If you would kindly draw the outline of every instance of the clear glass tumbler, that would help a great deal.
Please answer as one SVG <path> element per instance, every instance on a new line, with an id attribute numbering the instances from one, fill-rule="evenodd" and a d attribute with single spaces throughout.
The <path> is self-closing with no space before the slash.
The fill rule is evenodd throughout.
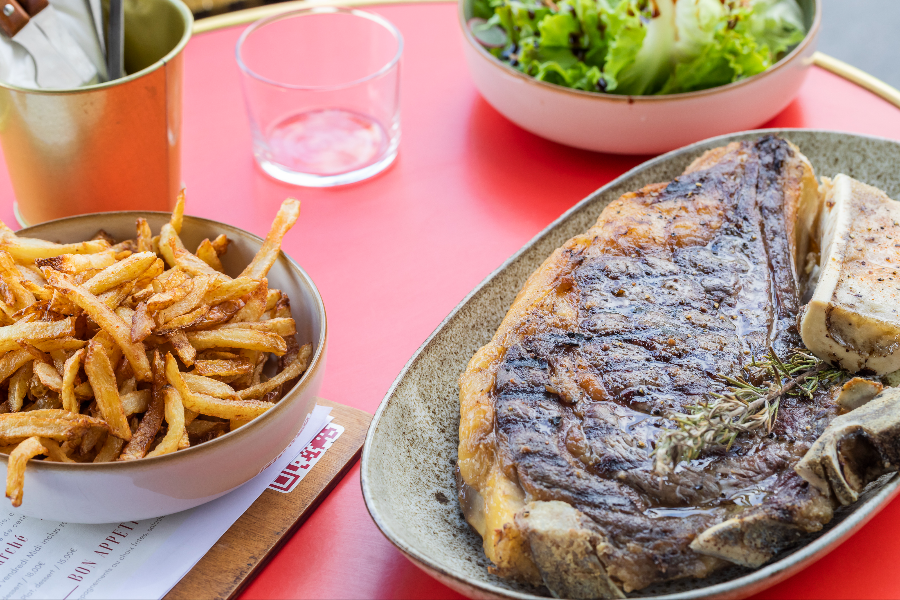
<path id="1" fill-rule="evenodd" d="M 400 138 L 399 66 L 403 45 L 402 35 L 391 23 L 378 15 L 359 10 L 331 7 L 316 7 L 289 12 L 256 22 L 241 35 L 236 48 L 237 61 L 243 73 L 243 89 L 252 130 L 254 155 L 261 168 L 274 178 L 292 184 L 311 187 L 325 187 L 352 183 L 373 176 L 388 167 L 396 159 Z"/>

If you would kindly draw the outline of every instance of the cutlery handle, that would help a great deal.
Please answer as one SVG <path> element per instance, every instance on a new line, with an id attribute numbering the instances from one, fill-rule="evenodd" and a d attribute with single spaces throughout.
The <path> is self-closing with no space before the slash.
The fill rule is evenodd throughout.
<path id="1" fill-rule="evenodd" d="M 107 67 L 109 79 L 112 80 L 124 77 L 124 23 L 123 0 L 109 0 L 107 44 Z"/>
<path id="2" fill-rule="evenodd" d="M 49 5 L 48 0 L 16 0 L 30 17 L 34 17 Z"/>
<path id="3" fill-rule="evenodd" d="M 29 21 L 28 15 L 15 0 L 0 0 L 0 28 L 11 38 L 17 34 Z"/>

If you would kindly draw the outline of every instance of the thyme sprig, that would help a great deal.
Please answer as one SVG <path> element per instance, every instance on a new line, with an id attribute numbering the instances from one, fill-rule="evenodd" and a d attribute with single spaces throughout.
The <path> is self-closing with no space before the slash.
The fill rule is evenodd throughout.
<path id="1" fill-rule="evenodd" d="M 727 385 L 724 393 L 711 393 L 702 403 L 688 407 L 686 413 L 674 413 L 667 416 L 678 426 L 662 433 L 653 452 L 656 472 L 661 475 L 668 472 L 681 461 L 696 459 L 704 449 L 711 446 L 725 446 L 729 449 L 739 435 L 761 429 L 772 432 L 782 399 L 787 396 L 811 399 L 820 386 L 833 384 L 850 376 L 846 371 L 831 366 L 816 357 L 807 350 L 798 348 L 791 349 L 783 359 L 770 347 L 764 358 L 753 360 L 740 375 L 733 377 L 721 375 L 717 378 Z"/>

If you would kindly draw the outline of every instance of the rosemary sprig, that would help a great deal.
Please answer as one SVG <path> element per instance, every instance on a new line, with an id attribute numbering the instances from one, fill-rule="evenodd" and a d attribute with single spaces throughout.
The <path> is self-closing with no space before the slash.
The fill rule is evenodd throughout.
<path id="1" fill-rule="evenodd" d="M 764 428 L 769 433 L 773 428 L 781 401 L 786 396 L 812 398 L 821 385 L 829 385 L 850 376 L 845 370 L 832 367 L 806 350 L 797 348 L 790 350 L 784 359 L 780 356 L 770 347 L 765 357 L 754 361 L 736 377 L 718 376 L 726 385 L 725 393 L 711 393 L 703 403 L 688 407 L 687 413 L 675 413 L 667 416 L 676 423 L 678 428 L 664 431 L 659 439 L 653 452 L 656 472 L 663 475 L 680 462 L 696 459 L 704 448 L 717 445 L 730 447 L 740 434 Z"/>

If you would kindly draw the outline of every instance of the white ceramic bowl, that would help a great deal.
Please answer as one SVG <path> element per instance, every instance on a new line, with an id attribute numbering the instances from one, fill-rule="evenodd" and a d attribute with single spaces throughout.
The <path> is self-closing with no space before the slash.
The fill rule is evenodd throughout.
<path id="1" fill-rule="evenodd" d="M 209 442 L 168 455 L 128 462 L 69 464 L 32 460 L 26 466 L 23 505 L 10 511 L 38 518 L 75 523 L 104 523 L 145 519 L 186 510 L 212 500 L 236 488 L 254 477 L 279 456 L 296 435 L 314 406 L 324 373 L 327 338 L 326 315 L 321 297 L 310 277 L 292 260 L 283 253 L 268 273 L 269 287 L 281 289 L 289 296 L 300 343 L 313 343 L 313 353 L 309 368 L 294 388 L 287 392 L 277 405 L 245 426 Z M 22 230 L 20 235 L 60 242 L 74 242 L 90 238 L 101 228 L 118 240 L 134 237 L 136 217 L 147 218 L 153 232 L 169 219 L 169 213 L 129 211 L 88 215 L 52 221 Z M 259 237 L 229 225 L 185 215 L 182 236 L 187 247 L 194 248 L 205 238 L 224 233 L 233 241 L 222 260 L 227 273 L 236 276 L 250 261 L 263 242 Z M 0 454 L 0 479 L 5 480 L 8 457 Z"/>
<path id="2" fill-rule="evenodd" d="M 510 120 L 531 133 L 562 144 L 588 150 L 621 154 L 658 154 L 711 137 L 755 128 L 763 124 L 783 110 L 797 94 L 812 63 L 811 57 L 815 50 L 821 16 L 821 0 L 799 0 L 809 32 L 795 49 L 766 71 L 741 81 L 703 91 L 657 96 L 628 96 L 580 91 L 537 80 L 518 71 L 491 55 L 473 36 L 467 24 L 472 15 L 472 0 L 459 0 L 459 20 L 464 39 L 463 46 L 468 67 L 477 88 L 488 103 Z"/>

